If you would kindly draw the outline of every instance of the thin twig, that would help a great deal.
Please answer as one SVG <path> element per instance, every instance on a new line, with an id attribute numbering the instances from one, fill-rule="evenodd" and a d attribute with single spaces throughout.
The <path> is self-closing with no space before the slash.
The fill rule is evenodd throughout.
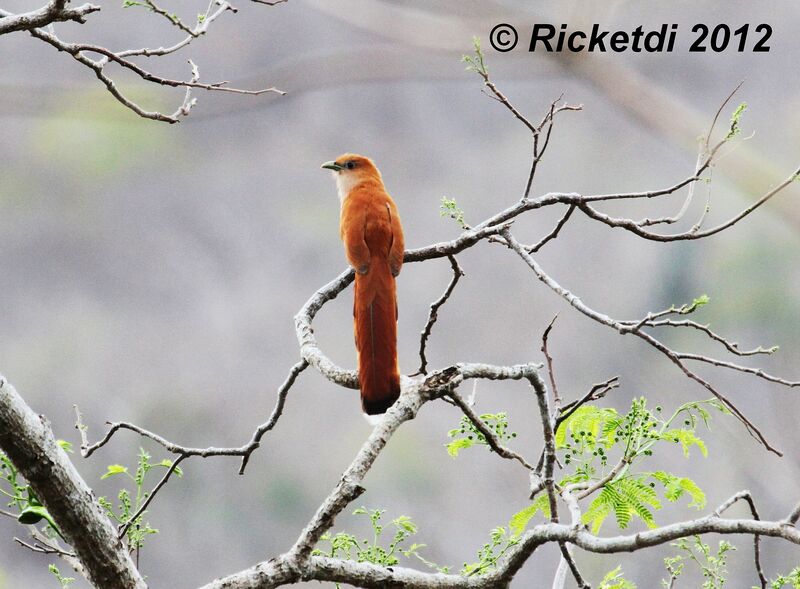
<path id="1" fill-rule="evenodd" d="M 768 381 L 783 385 L 791 388 L 800 386 L 800 381 L 792 381 L 766 373 L 762 369 L 744 366 L 698 354 L 684 353 L 675 353 L 679 359 L 697 361 L 707 363 L 715 366 L 728 368 L 734 370 L 751 374 Z"/>
<path id="2" fill-rule="evenodd" d="M 15 536 L 13 540 L 22 546 L 34 552 L 45 554 L 54 554 L 60 556 L 71 558 L 77 557 L 74 553 L 68 552 L 61 549 L 39 542 L 32 544 L 26 542 Z"/>
<path id="3" fill-rule="evenodd" d="M 555 114 L 562 111 L 582 111 L 582 105 L 571 105 L 565 104 L 556 106 L 563 96 L 563 94 L 551 103 L 550 107 L 539 125 L 535 125 L 517 109 L 492 81 L 485 67 L 475 67 L 474 71 L 484 80 L 484 84 L 491 92 L 488 96 L 503 104 L 516 118 L 526 126 L 531 133 L 533 142 L 531 166 L 522 199 L 524 203 L 529 197 L 537 167 L 547 149 L 552 131 Z M 544 142 L 541 149 L 539 149 L 539 139 L 545 125 L 547 125 Z"/>
<path id="4" fill-rule="evenodd" d="M 755 505 L 752 495 L 749 491 L 745 490 L 737 493 L 724 502 L 713 512 L 712 517 L 720 517 L 722 513 L 728 509 L 737 502 L 741 500 L 746 501 L 754 520 L 761 521 Z M 766 589 L 768 581 L 763 571 L 760 559 L 760 535 L 754 533 L 753 537 L 754 547 L 754 565 L 761 585 L 761 589 Z"/>
<path id="5" fill-rule="evenodd" d="M 551 518 L 551 522 L 555 523 L 559 522 L 554 476 L 554 467 L 556 460 L 556 452 L 553 429 L 546 388 L 538 373 L 534 373 L 528 380 L 535 392 L 538 404 L 544 441 L 544 460 L 543 479 L 545 488 L 548 494 Z"/>
<path id="6" fill-rule="evenodd" d="M 567 564 L 579 588 L 580 589 L 591 589 L 591 585 L 588 584 L 582 576 L 578 568 L 573 556 L 570 551 L 569 547 L 565 542 L 561 542 L 559 545 L 562 557 Z"/>
<path id="7" fill-rule="evenodd" d="M 707 150 L 715 126 L 722 112 L 726 106 L 742 86 L 745 80 L 741 80 L 736 86 L 728 95 L 717 110 L 713 118 L 709 129 L 706 135 L 704 144 Z"/>
<path id="8" fill-rule="evenodd" d="M 34 552 L 46 554 L 56 554 L 59 552 L 53 549 L 47 548 L 37 544 L 30 544 L 24 541 L 17 537 L 13 537 L 13 540 L 21 546 L 26 548 Z"/>
<path id="9" fill-rule="evenodd" d="M 282 414 L 289 391 L 298 377 L 308 366 L 307 360 L 302 360 L 292 367 L 289 374 L 278 390 L 276 403 L 268 420 L 256 429 L 248 445 L 249 450 L 243 455 L 241 464 L 239 474 L 243 475 L 248 462 L 251 455 L 260 445 L 261 440 L 265 434 L 274 428 Z"/>
<path id="10" fill-rule="evenodd" d="M 198 36 L 193 29 L 188 26 L 179 18 L 175 14 L 171 13 L 157 5 L 153 0 L 140 0 L 153 12 L 162 16 L 176 27 L 194 37 Z"/>
<path id="11" fill-rule="evenodd" d="M 710 153 L 710 140 L 713 130 L 722 111 L 742 85 L 741 81 L 724 100 L 716 112 L 703 142 L 699 149 L 695 171 L 695 176 L 699 176 L 706 167 L 703 160 L 709 162 L 719 147 L 730 140 L 731 135 L 726 136 Z M 673 216 L 663 217 L 652 219 L 646 218 L 636 222 L 639 227 L 645 227 L 660 224 L 673 224 L 681 220 L 688 210 L 693 200 L 697 183 L 693 182 L 689 186 L 688 192 L 683 204 L 677 213 Z M 695 233 L 700 230 L 709 211 L 711 193 L 710 186 L 710 171 L 709 174 L 709 186 L 706 205 L 703 209 L 701 216 L 688 233 Z"/>
<path id="12" fill-rule="evenodd" d="M 491 449 L 504 458 L 518 461 L 522 465 L 529 470 L 534 470 L 534 467 L 523 457 L 517 453 L 503 446 L 497 436 L 475 412 L 469 404 L 456 392 L 452 391 L 446 396 L 452 399 L 479 432 L 483 435 Z"/>
<path id="13" fill-rule="evenodd" d="M 652 327 L 661 327 L 663 326 L 681 328 L 686 327 L 701 331 L 707 335 L 711 339 L 720 343 L 730 352 L 740 357 L 763 354 L 768 355 L 777 351 L 779 347 L 775 346 L 767 348 L 760 346 L 754 349 L 748 350 L 741 350 L 738 343 L 733 342 L 711 330 L 709 325 L 705 325 L 689 320 L 676 321 L 668 319 L 659 321 L 647 321 L 641 326 Z"/>
<path id="14" fill-rule="evenodd" d="M 118 534 L 120 539 L 124 537 L 128 530 L 145 511 L 161 488 L 166 484 L 173 473 L 178 469 L 180 462 L 187 458 L 187 455 L 182 455 L 173 461 L 170 467 L 153 489 L 139 508 L 130 517 L 126 523 L 120 525 Z"/>
<path id="15" fill-rule="evenodd" d="M 685 375 L 705 388 L 721 401 L 745 426 L 749 434 L 757 440 L 768 450 L 780 456 L 782 453 L 771 445 L 763 434 L 731 401 L 710 383 L 688 368 L 678 354 L 650 335 L 640 331 L 633 331 L 630 326 L 588 307 L 581 299 L 558 283 L 547 274 L 506 228 L 500 233 L 506 240 L 509 247 L 517 253 L 534 272 L 537 278 L 577 310 L 588 317 L 600 323 L 616 330 L 621 334 L 631 333 L 642 339 L 665 356 L 682 370 Z"/>
<path id="16" fill-rule="evenodd" d="M 576 205 L 572 204 L 568 208 L 566 212 L 559 221 L 552 231 L 535 244 L 526 248 L 529 253 L 536 253 L 546 244 L 550 241 L 558 237 L 561 230 L 567 222 L 575 210 Z"/>
<path id="17" fill-rule="evenodd" d="M 582 499 L 588 497 L 603 487 L 608 483 L 613 481 L 622 470 L 631 463 L 631 457 L 626 454 L 624 454 L 611 470 L 603 477 L 575 496 L 579 499 Z"/>
<path id="18" fill-rule="evenodd" d="M 115 52 L 117 56 L 123 58 L 135 56 L 150 57 L 159 57 L 176 52 L 189 44 L 195 39 L 207 33 L 210 26 L 220 15 L 227 11 L 235 13 L 238 11 L 225 0 L 211 0 L 201 22 L 199 22 L 192 32 L 177 43 L 167 47 L 151 48 L 146 47 L 142 48 L 117 51 Z M 210 11 L 216 3 L 218 7 L 212 12 Z M 98 63 L 103 63 L 108 58 L 102 58 Z"/>
<path id="19" fill-rule="evenodd" d="M 103 437 L 97 442 L 90 445 L 86 435 L 86 426 L 82 423 L 80 411 L 75 407 L 77 421 L 75 426 L 81 434 L 81 456 L 87 458 L 110 441 L 116 432 L 120 430 L 127 430 L 132 431 L 155 442 L 163 447 L 168 451 L 183 457 L 199 456 L 204 458 L 212 456 L 238 456 L 243 458 L 239 473 L 243 474 L 250 455 L 259 447 L 262 437 L 275 426 L 282 413 L 288 393 L 300 373 L 308 366 L 308 362 L 302 360 L 293 366 L 284 382 L 278 390 L 276 404 L 269 419 L 255 430 L 249 442 L 243 446 L 222 448 L 217 447 L 195 448 L 182 446 L 174 443 L 159 435 L 133 424 L 125 422 L 108 422 L 110 427 Z"/>
<path id="20" fill-rule="evenodd" d="M 689 185 L 686 197 L 679 211 L 674 216 L 665 216 L 652 219 L 646 218 L 636 222 L 636 226 L 643 227 L 652 226 L 660 224 L 674 224 L 681 220 L 689 209 L 694 197 L 697 182 L 692 182 Z M 695 176 L 700 176 L 699 170 L 702 165 L 705 152 L 701 149 L 697 157 Z M 708 207 L 706 207 L 703 212 L 701 217 L 692 229 L 692 231 L 698 231 L 708 211 Z"/>
<path id="21" fill-rule="evenodd" d="M 623 218 L 615 218 L 600 212 L 591 206 L 586 201 L 578 205 L 581 211 L 591 218 L 612 227 L 619 227 L 631 232 L 645 239 L 654 241 L 665 242 L 700 239 L 714 235 L 734 225 L 749 215 L 794 182 L 800 173 L 799 167 L 792 174 L 775 187 L 768 191 L 752 204 L 730 219 L 714 227 L 701 231 L 689 231 L 671 234 L 659 234 L 643 230 L 634 220 Z"/>
<path id="22" fill-rule="evenodd" d="M 554 117 L 558 112 L 565 111 L 579 111 L 583 109 L 582 105 L 570 105 L 566 104 L 556 107 L 557 103 L 563 98 L 563 94 L 552 103 L 548 112 L 537 127 L 533 135 L 533 150 L 531 166 L 522 200 L 526 200 L 529 198 L 537 168 L 545 153 L 549 144 L 554 123 Z M 544 142 L 539 150 L 539 139 L 542 131 L 545 125 L 547 125 Z"/>
<path id="23" fill-rule="evenodd" d="M 602 383 L 595 383 L 586 394 L 579 399 L 568 404 L 562 408 L 555 420 L 554 425 L 554 431 L 557 432 L 559 426 L 571 416 L 575 411 L 586 403 L 593 402 L 602 398 L 610 391 L 619 386 L 619 376 L 615 376 Z"/>
<path id="24" fill-rule="evenodd" d="M 447 255 L 453 272 L 453 276 L 445 291 L 435 302 L 431 304 L 428 318 L 425 326 L 421 333 L 419 352 L 420 362 L 419 369 L 413 376 L 423 374 L 427 374 L 427 366 L 426 349 L 427 341 L 431 334 L 432 328 L 438 317 L 438 311 L 448 300 L 458 282 L 464 273 L 454 255 Z"/>
<path id="25" fill-rule="evenodd" d="M 794 526 L 800 518 L 800 503 L 798 503 L 784 521 L 789 525 Z"/>
<path id="26" fill-rule="evenodd" d="M 556 314 L 543 332 L 541 350 L 545 357 L 548 375 L 552 389 L 553 401 L 553 409 L 556 414 L 560 413 L 561 403 L 562 402 L 555 379 L 553 367 L 553 360 L 548 350 L 548 337 L 559 314 Z"/>

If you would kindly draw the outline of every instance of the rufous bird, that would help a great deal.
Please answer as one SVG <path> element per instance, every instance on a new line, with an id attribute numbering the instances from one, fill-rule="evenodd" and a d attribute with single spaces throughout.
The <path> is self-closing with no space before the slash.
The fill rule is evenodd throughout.
<path id="1" fill-rule="evenodd" d="M 354 302 L 353 308 L 355 341 L 357 351 L 360 392 L 363 411 L 369 416 L 385 413 L 400 396 L 400 379 L 397 355 L 397 324 L 396 279 L 402 267 L 404 251 L 404 239 L 399 215 L 395 203 L 385 189 L 380 172 L 370 158 L 354 154 L 344 154 L 335 160 L 323 164 L 321 168 L 330 169 L 336 181 L 341 206 L 340 234 L 348 261 L 355 271 Z"/>

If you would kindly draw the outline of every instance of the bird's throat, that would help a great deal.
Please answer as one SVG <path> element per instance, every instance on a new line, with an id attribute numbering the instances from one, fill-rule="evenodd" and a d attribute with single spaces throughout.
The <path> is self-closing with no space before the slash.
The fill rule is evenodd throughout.
<path id="1" fill-rule="evenodd" d="M 340 204 L 343 204 L 352 189 L 360 182 L 359 178 L 351 174 L 335 174 L 337 188 Z"/>

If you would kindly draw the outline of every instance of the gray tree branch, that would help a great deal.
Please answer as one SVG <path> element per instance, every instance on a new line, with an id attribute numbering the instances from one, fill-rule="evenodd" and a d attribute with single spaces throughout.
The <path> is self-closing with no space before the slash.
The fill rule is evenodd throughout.
<path id="1" fill-rule="evenodd" d="M 61 532 L 82 564 L 90 582 L 99 589 L 145 589 L 146 585 L 104 511 L 65 453 L 56 442 L 47 420 L 33 412 L 18 394 L 12 385 L 0 375 L 0 446 L 16 466 L 57 523 Z"/>
<path id="2" fill-rule="evenodd" d="M 63 41 L 50 26 L 47 31 L 43 28 L 56 22 L 70 20 L 84 23 L 86 15 L 100 10 L 99 6 L 88 4 L 75 8 L 69 8 L 67 0 L 51 0 L 47 5 L 37 10 L 22 14 L 14 14 L 0 7 L 0 35 L 16 31 L 27 31 L 34 37 L 71 56 L 78 62 L 90 69 L 116 100 L 142 118 L 175 124 L 188 115 L 197 101 L 190 92 L 194 89 L 258 96 L 265 93 L 286 94 L 274 87 L 251 90 L 230 87 L 227 81 L 208 83 L 200 82 L 199 68 L 189 59 L 191 75 L 188 80 L 176 80 L 157 75 L 134 62 L 131 58 L 164 56 L 174 53 L 187 46 L 192 40 L 206 34 L 211 24 L 224 12 L 237 10 L 226 0 L 212 1 L 193 27 L 187 25 L 177 17 L 150 0 L 145 0 L 140 4 L 149 10 L 165 18 L 187 35 L 180 41 L 168 47 L 131 49 L 113 51 L 105 47 L 83 43 L 74 43 Z M 186 88 L 184 100 L 172 114 L 148 110 L 126 94 L 106 72 L 105 68 L 110 61 L 132 72 L 143 81 L 166 87 Z M 274 5 L 284 2 L 265 2 L 261 0 L 251 0 L 261 4 Z"/>
<path id="3" fill-rule="evenodd" d="M 43 27 L 55 22 L 75 21 L 83 24 L 87 15 L 100 10 L 99 6 L 87 3 L 77 7 L 67 7 L 67 0 L 51 0 L 48 4 L 35 10 L 24 13 L 16 14 L 0 9 L 0 35 L 18 31 L 30 30 Z"/>

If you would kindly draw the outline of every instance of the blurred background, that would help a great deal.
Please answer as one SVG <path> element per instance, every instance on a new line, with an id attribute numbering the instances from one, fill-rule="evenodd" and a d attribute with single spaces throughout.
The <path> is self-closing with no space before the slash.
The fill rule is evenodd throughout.
<path id="1" fill-rule="evenodd" d="M 103 434 L 105 420 L 129 420 L 184 445 L 240 445 L 273 409 L 275 391 L 298 356 L 292 317 L 310 295 L 345 268 L 334 182 L 318 165 L 347 150 L 374 157 L 402 214 L 408 248 L 454 238 L 460 228 L 438 214 L 441 197 L 455 198 L 472 224 L 516 201 L 522 194 L 530 160 L 530 135 L 507 111 L 481 93 L 481 81 L 460 62 L 474 35 L 482 37 L 492 78 L 515 104 L 537 122 L 558 95 L 585 110 L 560 114 L 533 191 L 617 192 L 667 187 L 693 172 L 697 142 L 722 101 L 741 79 L 745 84 L 722 118 L 745 100 L 744 141 L 714 169 L 711 224 L 724 220 L 788 175 L 800 159 L 799 7 L 794 1 L 542 2 L 292 0 L 272 8 L 241 1 L 238 15 L 226 14 L 181 54 L 148 63 L 159 74 L 187 78 L 190 57 L 206 82 L 227 79 L 239 87 L 279 86 L 287 95 L 242 96 L 202 93 L 190 117 L 175 126 L 140 119 L 113 100 L 88 69 L 23 33 L 0 36 L 0 277 L 0 368 L 33 408 L 50 418 L 57 436 L 76 443 L 73 403 L 81 407 L 92 440 Z M 149 522 L 161 532 L 147 541 L 140 564 L 152 587 L 192 588 L 287 550 L 369 434 L 355 392 L 334 387 L 309 369 L 291 391 L 284 415 L 239 477 L 237 459 L 190 459 L 149 510 Z M 800 189 L 795 185 L 736 227 L 704 241 L 669 244 L 649 243 L 574 215 L 558 239 L 537 256 L 545 270 L 594 308 L 628 320 L 707 293 L 712 301 L 695 317 L 747 347 L 780 345 L 780 352 L 757 363 L 774 374 L 799 379 Z M 650 349 L 580 316 L 536 280 L 517 257 L 497 245 L 483 244 L 459 256 L 467 275 L 440 314 L 427 353 L 433 369 L 461 360 L 509 364 L 540 359 L 540 336 L 552 317 L 561 313 L 550 338 L 560 390 L 569 400 L 583 394 L 591 384 L 620 374 L 622 385 L 602 402 L 623 411 L 638 394 L 667 409 L 708 395 Z M 445 453 L 446 432 L 460 420 L 455 408 L 434 402 L 398 432 L 365 481 L 367 492 L 353 507 L 385 508 L 387 520 L 405 514 L 418 523 L 426 558 L 456 568 L 473 560 L 491 530 L 527 504 L 528 482 L 524 470 L 477 447 L 454 460 Z M 679 448 L 662 455 L 659 467 L 692 477 L 706 491 L 710 509 L 740 489 L 751 489 L 763 518 L 781 519 L 799 499 L 798 393 L 746 376 L 698 366 L 786 453 L 783 459 L 766 452 L 730 417 L 716 417 L 705 437 L 710 457 L 685 460 Z M 678 44 L 672 54 L 528 54 L 523 39 L 535 21 L 626 30 L 679 22 Z M 180 32 L 155 15 L 109 3 L 85 25 L 56 24 L 62 40 L 96 42 L 117 49 L 174 43 Z M 429 306 L 451 280 L 448 262 L 407 265 L 399 279 L 401 369 L 412 374 Z M 479 383 L 477 410 L 509 412 L 517 450 L 535 458 L 541 449 L 534 396 L 521 384 Z M 688 53 L 691 25 L 771 23 L 770 53 Z M 26 531 L 4 517 L 0 522 L 0 588 L 56 587 L 45 558 L 11 542 Z M 122 433 L 90 459 L 73 458 L 97 495 L 116 496 L 123 479 L 99 480 L 109 463 L 133 466 L 140 446 L 159 460 L 169 455 L 132 434 Z M 584 573 L 593 585 L 618 564 L 640 588 L 657 587 L 672 548 L 666 546 L 633 555 L 577 556 Z M 354 367 L 350 290 L 324 308 L 314 325 L 321 346 L 341 366 Z M 173 112 L 184 93 L 138 82 L 115 70 L 119 84 L 146 107 Z M 517 577 L 515 587 L 550 587 L 557 560 L 556 549 L 538 550 Z M 772 577 L 800 564 L 800 549 L 765 539 L 763 564 Z M 564 210 L 533 211 L 515 224 L 517 238 L 533 243 L 549 230 Z M 736 537 L 729 585 L 755 585 L 750 539 Z M 487 33 L 499 21 L 515 24 L 523 36 L 519 49 L 502 55 L 488 48 Z M 660 201 L 600 207 L 638 217 L 675 213 L 684 193 Z M 723 353 L 693 334 L 660 333 L 665 341 L 686 350 Z M 683 503 L 657 514 L 659 524 L 696 516 Z M 338 519 L 336 529 L 366 534 L 365 522 L 348 514 Z M 185 2 L 170 8 L 189 21 L 206 6 Z M 17 12 L 39 5 L 31 0 L 7 0 L 2 7 Z M 691 227 L 703 204 L 700 198 L 684 226 Z M 699 577 L 689 575 L 680 587 L 700 586 Z M 602 533 L 620 533 L 610 521 Z"/>

